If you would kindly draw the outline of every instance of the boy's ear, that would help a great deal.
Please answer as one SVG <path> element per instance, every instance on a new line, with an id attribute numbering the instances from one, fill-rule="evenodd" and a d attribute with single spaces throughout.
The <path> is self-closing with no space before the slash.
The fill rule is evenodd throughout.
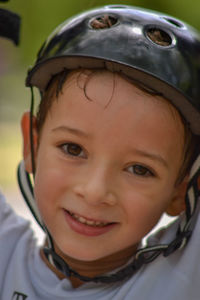
<path id="1" fill-rule="evenodd" d="M 168 207 L 167 208 L 166 213 L 171 216 L 176 216 L 180 214 L 181 212 L 185 211 L 186 207 L 185 206 L 185 199 L 187 188 L 189 176 L 186 176 L 181 183 L 177 186 L 172 199 Z"/>
<path id="2" fill-rule="evenodd" d="M 25 112 L 22 117 L 21 120 L 21 127 L 23 139 L 23 155 L 25 166 L 26 171 L 30 173 L 32 173 L 32 165 L 31 152 L 30 133 L 30 114 L 29 112 Z M 32 132 L 33 136 L 34 152 L 34 158 L 36 162 L 36 155 L 38 143 L 37 123 L 36 118 L 35 116 L 32 116 Z"/>

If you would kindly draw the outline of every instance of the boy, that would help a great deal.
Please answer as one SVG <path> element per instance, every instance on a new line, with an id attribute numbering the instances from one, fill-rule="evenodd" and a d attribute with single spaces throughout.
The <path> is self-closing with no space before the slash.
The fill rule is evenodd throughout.
<path id="1" fill-rule="evenodd" d="M 24 141 L 24 162 L 19 169 L 19 180 L 22 191 L 34 215 L 48 235 L 44 247 L 37 249 L 26 224 L 11 213 L 7 213 L 13 220 L 2 213 L 4 236 L 0 239 L 6 243 L 8 231 L 5 221 L 12 227 L 10 242 L 17 243 L 9 263 L 13 266 L 5 269 L 7 262 L 3 261 L 7 278 L 2 288 L 4 299 L 10 299 L 15 291 L 24 295 L 25 299 L 199 299 L 198 283 L 190 289 L 191 280 L 195 281 L 200 272 L 191 261 L 198 253 L 199 241 L 194 238 L 200 227 L 195 228 L 195 234 L 185 250 L 174 251 L 184 246 L 189 238 L 196 219 L 198 190 L 197 181 L 199 174 L 198 143 L 200 131 L 199 115 L 199 40 L 194 31 L 179 21 L 167 16 L 130 7 L 129 6 L 108 6 L 87 12 L 72 19 L 59 27 L 43 46 L 39 53 L 37 62 L 27 76 L 27 86 L 38 86 L 42 97 L 37 116 L 33 116 L 33 101 L 30 114 L 26 112 L 22 118 L 22 129 Z M 154 226 L 165 211 L 172 215 L 182 214 L 174 224 L 150 239 L 146 248 L 142 247 L 142 239 Z M 27 173 L 34 175 L 34 198 L 28 177 L 24 171 L 24 166 Z M 166 281 L 171 283 L 166 290 Z M 21 272 L 16 279 L 16 271 Z M 7 251 L 13 246 L 9 244 Z"/>

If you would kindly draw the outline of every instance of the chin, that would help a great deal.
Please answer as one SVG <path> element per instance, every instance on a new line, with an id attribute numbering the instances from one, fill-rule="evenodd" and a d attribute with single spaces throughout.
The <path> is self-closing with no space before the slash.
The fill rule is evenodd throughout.
<path id="1" fill-rule="evenodd" d="M 88 247 L 82 247 L 80 243 L 76 244 L 70 244 L 66 242 L 59 240 L 55 240 L 54 238 L 53 244 L 54 242 L 54 247 L 57 254 L 61 256 L 66 261 L 70 258 L 76 260 L 88 262 L 96 261 L 114 253 L 114 250 L 113 252 L 109 251 L 105 251 L 105 248 L 101 249 L 96 246 L 91 247 L 87 246 Z"/>
<path id="2" fill-rule="evenodd" d="M 110 254 L 102 253 L 94 253 L 86 251 L 81 251 L 81 253 L 78 251 L 66 251 L 62 253 L 64 253 L 64 257 L 66 257 L 66 259 L 70 257 L 70 258 L 81 261 L 90 262 L 94 261 L 99 260 L 109 255 Z"/>

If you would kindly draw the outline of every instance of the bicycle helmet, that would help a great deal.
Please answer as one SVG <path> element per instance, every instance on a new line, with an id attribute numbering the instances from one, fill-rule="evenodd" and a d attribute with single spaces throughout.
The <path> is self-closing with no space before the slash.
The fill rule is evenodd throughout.
<path id="1" fill-rule="evenodd" d="M 126 5 L 109 5 L 84 12 L 66 21 L 55 30 L 45 42 L 39 52 L 34 66 L 29 70 L 25 84 L 30 87 L 37 87 L 43 93 L 52 77 L 64 69 L 71 70 L 79 68 L 102 68 L 122 73 L 167 98 L 180 112 L 188 124 L 193 134 L 200 136 L 200 36 L 196 30 L 179 20 L 165 14 Z M 49 240 L 49 247 L 44 250 L 47 260 L 67 276 L 73 275 L 84 281 L 107 282 L 115 282 L 131 275 L 143 265 L 153 260 L 162 253 L 166 256 L 185 245 L 191 235 L 197 212 L 196 208 L 199 195 L 198 180 L 200 173 L 200 156 L 197 156 L 196 160 L 192 167 L 186 200 L 186 212 L 185 217 L 179 227 L 174 239 L 170 244 L 150 246 L 138 250 L 134 259 L 129 265 L 113 274 L 91 278 L 82 276 L 68 266 L 55 252 L 52 238 L 43 224 L 35 203 L 32 190 L 29 183 L 27 185 L 28 175 L 24 170 L 23 164 L 20 164 L 18 175 L 20 187 L 24 196 L 37 220 L 47 233 Z"/>

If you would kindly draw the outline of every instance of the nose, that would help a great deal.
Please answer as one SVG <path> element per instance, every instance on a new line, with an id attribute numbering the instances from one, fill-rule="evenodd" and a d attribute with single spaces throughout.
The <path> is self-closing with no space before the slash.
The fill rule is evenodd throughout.
<path id="1" fill-rule="evenodd" d="M 78 196 L 82 198 L 91 205 L 107 204 L 108 205 L 113 206 L 116 204 L 117 200 L 117 196 L 114 190 L 114 187 L 112 183 L 112 178 L 111 174 L 106 168 L 100 167 L 96 168 L 94 167 L 87 171 L 86 173 L 82 174 L 81 178 L 78 183 L 74 186 L 74 191 Z"/>

